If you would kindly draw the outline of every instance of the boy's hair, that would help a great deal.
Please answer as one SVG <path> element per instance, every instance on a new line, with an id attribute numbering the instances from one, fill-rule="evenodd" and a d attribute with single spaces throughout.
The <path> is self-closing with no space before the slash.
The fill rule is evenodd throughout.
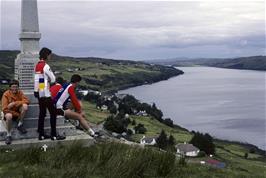
<path id="1" fill-rule="evenodd" d="M 80 75 L 76 74 L 75 74 L 73 75 L 72 75 L 71 79 L 71 83 L 73 83 L 80 82 L 82 79 Z"/>
<path id="2" fill-rule="evenodd" d="M 41 49 L 39 53 L 39 58 L 42 59 L 46 60 L 47 58 L 52 52 L 51 50 L 45 47 Z"/>
<path id="3" fill-rule="evenodd" d="M 13 85 L 18 85 L 19 87 L 19 81 L 14 79 L 10 81 L 9 86 L 10 87 Z"/>
<path id="4" fill-rule="evenodd" d="M 62 77 L 57 77 L 56 79 L 56 83 L 58 83 L 62 85 L 66 82 L 65 81 Z"/>

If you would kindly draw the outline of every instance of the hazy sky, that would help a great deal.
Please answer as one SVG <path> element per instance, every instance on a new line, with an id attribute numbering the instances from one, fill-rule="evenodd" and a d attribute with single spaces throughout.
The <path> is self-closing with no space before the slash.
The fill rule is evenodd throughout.
<path id="1" fill-rule="evenodd" d="M 46 46 L 52 49 L 56 53 L 61 55 L 80 56 L 92 56 L 112 58 L 137 60 L 170 58 L 183 57 L 232 57 L 258 55 L 265 55 L 265 1 L 250 2 L 244 1 L 226 1 L 222 2 L 206 1 L 183 2 L 179 1 L 105 1 L 49 1 L 39 0 L 38 5 L 40 30 L 42 37 L 40 42 L 42 46 Z M 1 49 L 19 49 L 20 44 L 18 39 L 18 35 L 20 31 L 20 1 L 1 1 Z"/>

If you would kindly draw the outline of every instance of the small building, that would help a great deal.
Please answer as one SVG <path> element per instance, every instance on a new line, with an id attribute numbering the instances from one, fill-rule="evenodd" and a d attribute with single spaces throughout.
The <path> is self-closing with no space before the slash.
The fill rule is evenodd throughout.
<path id="1" fill-rule="evenodd" d="M 70 68 L 65 69 L 69 72 L 73 72 L 74 70 Z"/>
<path id="2" fill-rule="evenodd" d="M 182 144 L 178 144 L 175 146 L 177 151 L 178 156 L 179 155 L 183 155 L 191 157 L 193 157 L 197 156 L 200 151 L 199 149 L 191 144 L 187 144 L 186 143 Z"/>
<path id="3" fill-rule="evenodd" d="M 63 73 L 60 71 L 54 71 L 55 76 L 56 75 L 61 74 Z"/>
<path id="4" fill-rule="evenodd" d="M 148 115 L 145 110 L 144 111 L 140 111 L 135 115 L 140 116 L 147 116 Z"/>
<path id="5" fill-rule="evenodd" d="M 101 110 L 105 111 L 109 108 L 105 105 L 102 105 L 101 108 Z"/>
<path id="6" fill-rule="evenodd" d="M 156 143 L 156 138 L 158 137 L 147 137 L 143 136 L 140 141 L 140 144 L 145 145 L 155 145 Z"/>
<path id="7" fill-rule="evenodd" d="M 78 92 L 84 96 L 85 96 L 90 92 L 87 90 L 79 90 Z"/>

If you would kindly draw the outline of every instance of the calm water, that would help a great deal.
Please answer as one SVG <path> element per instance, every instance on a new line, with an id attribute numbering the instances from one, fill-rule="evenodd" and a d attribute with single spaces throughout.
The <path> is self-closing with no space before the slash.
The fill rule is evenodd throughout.
<path id="1" fill-rule="evenodd" d="M 180 67 L 179 69 L 183 70 L 186 74 L 175 77 L 168 80 L 149 85 L 145 85 L 121 91 L 118 93 L 126 93 L 134 95 L 139 101 L 150 103 L 154 102 L 163 112 L 165 118 L 170 117 L 175 123 L 184 127 L 190 130 L 194 130 L 203 132 L 207 132 L 218 138 L 251 143 L 256 145 L 265 150 L 266 146 L 265 102 L 265 72 L 246 70 L 225 69 L 208 67 Z"/>

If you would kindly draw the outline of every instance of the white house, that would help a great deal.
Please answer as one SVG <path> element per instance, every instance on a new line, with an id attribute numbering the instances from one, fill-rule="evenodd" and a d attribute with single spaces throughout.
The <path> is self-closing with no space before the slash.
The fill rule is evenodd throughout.
<path id="1" fill-rule="evenodd" d="M 105 105 L 102 105 L 101 108 L 104 112 L 105 111 L 109 108 Z"/>
<path id="2" fill-rule="evenodd" d="M 156 138 L 154 137 L 147 137 L 143 136 L 140 141 L 140 144 L 145 145 L 155 145 L 156 143 Z"/>
<path id="3" fill-rule="evenodd" d="M 178 144 L 175 146 L 177 150 L 177 154 L 179 155 L 183 155 L 191 157 L 193 157 L 197 156 L 200 151 L 199 149 L 191 144 L 186 144 L 187 143 L 183 144 Z"/>
<path id="4" fill-rule="evenodd" d="M 135 115 L 140 116 L 147 116 L 148 115 L 145 110 L 144 111 L 140 111 Z"/>
<path id="5" fill-rule="evenodd" d="M 85 96 L 90 92 L 87 90 L 79 90 L 78 92 L 82 94 L 84 96 Z"/>

